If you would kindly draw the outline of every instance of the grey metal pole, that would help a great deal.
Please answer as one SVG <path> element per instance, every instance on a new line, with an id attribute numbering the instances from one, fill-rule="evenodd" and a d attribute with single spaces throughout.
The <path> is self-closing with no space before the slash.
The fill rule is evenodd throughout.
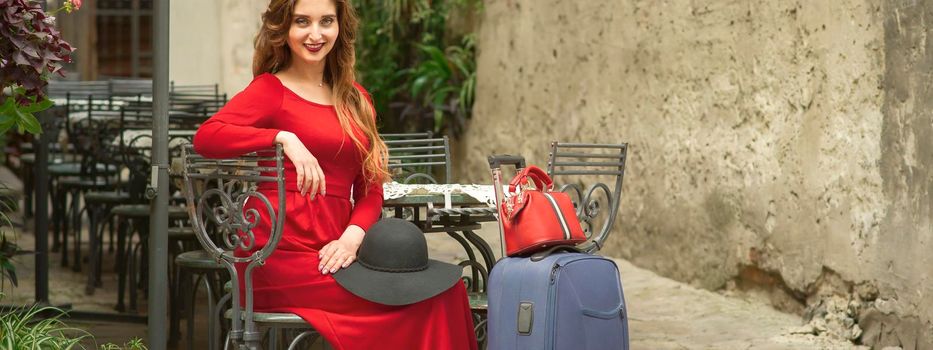
<path id="1" fill-rule="evenodd" d="M 151 203 L 150 214 L 149 249 L 149 275 L 148 332 L 149 348 L 153 350 L 166 350 L 167 341 L 168 261 L 167 215 L 169 194 L 168 161 L 168 109 L 169 75 L 169 10 L 170 0 L 155 0 L 154 5 L 153 33 L 154 38 L 153 63 L 153 101 L 152 162 L 153 168 L 151 184 L 155 184 L 155 198 Z"/>
<path id="2" fill-rule="evenodd" d="M 37 115 L 45 132 L 39 135 L 34 135 L 33 147 L 35 155 L 33 174 L 35 187 L 35 192 L 33 198 L 35 205 L 34 213 L 35 233 L 35 250 L 36 254 L 35 261 L 35 303 L 40 304 L 49 304 L 49 283 L 48 236 L 49 232 L 48 225 L 49 220 L 48 205 L 49 182 L 48 167 L 48 147 L 51 133 L 49 125 L 53 124 L 47 119 L 52 118 L 52 110 L 46 110 Z M 47 5 L 45 1 L 41 1 L 40 4 L 45 11 Z"/>
<path id="3" fill-rule="evenodd" d="M 43 127 L 43 133 L 39 135 L 34 135 L 33 147 L 35 154 L 34 169 L 33 169 L 35 189 L 34 199 L 35 207 L 34 211 L 35 233 L 35 303 L 49 305 L 49 250 L 48 246 L 49 224 L 48 200 L 49 186 L 48 166 L 49 162 L 49 145 L 51 141 L 52 123 L 49 119 L 57 117 L 63 117 L 64 112 L 57 115 L 52 112 L 64 108 L 57 106 L 42 112 L 37 115 Z"/>

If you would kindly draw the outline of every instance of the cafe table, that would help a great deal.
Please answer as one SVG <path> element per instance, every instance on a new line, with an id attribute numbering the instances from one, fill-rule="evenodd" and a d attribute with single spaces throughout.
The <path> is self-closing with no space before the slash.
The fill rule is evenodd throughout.
<path id="1" fill-rule="evenodd" d="M 488 275 L 496 260 L 494 252 L 487 241 L 474 232 L 485 222 L 496 222 L 493 185 L 453 184 L 401 184 L 393 182 L 384 185 L 384 204 L 385 216 L 392 216 L 413 222 L 426 233 L 445 233 L 458 242 L 463 248 L 467 256 L 467 260 L 460 262 L 461 266 L 470 268 L 470 276 L 466 278 L 470 292 L 485 294 Z"/>

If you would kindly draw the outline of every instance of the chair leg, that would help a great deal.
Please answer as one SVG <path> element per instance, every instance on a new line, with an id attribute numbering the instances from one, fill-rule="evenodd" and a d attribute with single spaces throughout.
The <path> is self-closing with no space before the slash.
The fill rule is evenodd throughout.
<path id="1" fill-rule="evenodd" d="M 214 324 L 217 320 L 210 318 L 215 314 L 214 305 L 214 296 L 215 292 L 212 286 L 217 284 L 213 272 L 207 272 L 204 280 L 208 299 L 207 308 L 208 321 L 207 325 L 208 329 L 208 349 L 212 350 L 216 350 L 216 337 L 217 335 Z"/>
<path id="2" fill-rule="evenodd" d="M 194 349 L 195 314 L 195 310 L 197 291 L 201 281 L 208 283 L 206 279 L 203 278 L 203 274 L 197 274 L 194 280 L 194 284 L 192 286 L 191 291 L 188 295 L 187 326 L 187 349 L 192 350 Z M 208 305 L 210 305 L 209 301 Z"/>
<path id="3" fill-rule="evenodd" d="M 68 255 L 68 240 L 71 224 L 73 224 L 70 219 L 74 218 L 69 216 L 68 206 L 65 204 L 61 204 L 64 206 L 61 219 L 63 223 L 61 234 L 61 267 L 67 267 L 69 258 Z M 63 203 L 66 203 L 68 195 L 70 194 L 71 202 L 71 214 L 76 215 L 74 210 L 78 207 L 77 202 L 76 190 L 72 190 L 68 191 L 63 191 Z"/>
<path id="4" fill-rule="evenodd" d="M 188 274 L 186 269 L 176 267 L 174 275 L 170 277 L 175 288 L 169 288 L 170 299 L 169 332 L 169 343 L 177 346 L 177 344 L 181 335 L 180 332 L 180 315 L 184 307 L 182 297 L 181 299 L 182 290 L 186 290 L 187 286 L 186 282 L 189 278 Z"/>
<path id="5" fill-rule="evenodd" d="M 226 293 L 221 297 L 219 301 L 215 304 L 213 313 L 210 314 L 211 320 L 210 318 L 209 326 L 215 330 L 215 334 L 223 334 L 222 325 L 224 306 L 232 297 L 231 293 Z M 229 334 L 228 332 L 225 338 L 224 349 L 227 349 L 229 342 Z M 230 328 L 228 326 L 228 331 Z"/>
<path id="6" fill-rule="evenodd" d="M 109 243 L 110 241 L 109 248 L 109 253 L 114 253 L 115 247 L 114 249 L 115 235 L 115 234 L 118 233 L 113 230 L 115 218 L 111 217 L 111 229 L 109 232 Z"/>
<path id="7" fill-rule="evenodd" d="M 56 182 L 50 179 L 49 184 L 49 190 L 52 201 L 51 210 L 52 208 L 52 247 L 50 248 L 50 252 L 57 252 L 60 248 L 61 219 L 63 207 L 62 199 L 60 195 L 62 191 L 56 187 Z"/>
<path id="8" fill-rule="evenodd" d="M 149 223 L 146 219 L 139 228 L 138 257 L 138 271 L 139 275 L 138 282 L 138 288 L 143 291 L 143 295 L 148 298 L 149 292 L 149 267 L 148 269 L 149 264 L 148 237 Z"/>
<path id="9" fill-rule="evenodd" d="M 268 349 L 272 349 L 275 350 L 279 348 L 277 348 L 278 338 L 278 333 L 279 329 L 273 326 L 268 330 L 269 334 Z"/>
<path id="10" fill-rule="evenodd" d="M 25 166 L 21 164 L 22 173 L 22 177 L 24 184 L 24 213 L 25 219 L 33 218 L 34 213 L 33 205 L 34 189 L 35 189 L 33 176 L 32 175 L 32 166 Z"/>
<path id="11" fill-rule="evenodd" d="M 75 213 L 73 217 L 74 237 L 73 247 L 74 247 L 72 272 L 81 272 L 83 263 L 81 251 L 82 223 L 82 213 L 86 212 L 87 206 L 81 206 L 81 201 L 83 198 L 83 191 L 75 191 L 73 194 L 73 212 Z"/>
<path id="12" fill-rule="evenodd" d="M 116 229 L 117 229 L 116 220 L 115 216 L 110 213 L 112 206 L 108 205 L 104 210 L 104 214 L 102 214 L 103 219 L 100 220 L 101 224 L 101 227 L 98 233 L 98 250 L 97 263 L 95 274 L 95 287 L 102 287 L 102 272 L 104 243 L 104 233 L 103 229 L 105 224 L 110 237 L 110 244 L 111 248 L 110 253 L 113 255 L 114 251 L 112 248 L 114 246 Z"/>
<path id="13" fill-rule="evenodd" d="M 133 313 L 138 313 L 138 293 L 141 264 L 141 256 L 142 243 L 131 244 L 129 264 L 130 264 L 128 285 L 129 291 L 129 311 Z"/>
<path id="14" fill-rule="evenodd" d="M 89 256 L 89 264 L 85 292 L 86 295 L 92 295 L 95 290 L 97 280 L 98 266 L 100 263 L 100 256 L 98 251 L 100 246 L 97 233 L 99 229 L 98 224 L 104 205 L 86 205 L 89 219 Z"/>
<path id="15" fill-rule="evenodd" d="M 127 235 L 128 225 L 125 218 L 121 217 L 117 217 L 117 252 L 115 268 L 118 273 L 118 302 L 116 308 L 117 311 L 124 312 L 126 308 L 124 301 L 127 283 L 127 277 L 129 261 L 129 255 L 126 248 Z"/>

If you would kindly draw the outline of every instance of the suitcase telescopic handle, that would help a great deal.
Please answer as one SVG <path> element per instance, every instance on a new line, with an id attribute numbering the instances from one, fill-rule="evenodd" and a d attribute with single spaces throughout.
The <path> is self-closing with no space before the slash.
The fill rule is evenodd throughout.
<path id="1" fill-rule="evenodd" d="M 488 157 L 488 162 L 491 169 L 495 169 L 499 168 L 503 165 L 514 165 L 517 169 L 521 169 L 526 167 L 526 163 L 524 157 L 520 156 L 503 154 L 505 155 L 493 155 Z"/>
<path id="2" fill-rule="evenodd" d="M 526 165 L 524 157 L 515 155 L 492 155 L 487 158 L 494 181 L 494 189 L 497 212 L 500 211 L 504 198 L 502 182 L 502 174 L 501 167 L 503 164 L 508 165 L 514 165 L 518 169 L 524 169 Z M 497 221 L 499 226 L 500 240 L 501 257 L 506 257 L 503 220 L 500 214 L 499 216 Z"/>

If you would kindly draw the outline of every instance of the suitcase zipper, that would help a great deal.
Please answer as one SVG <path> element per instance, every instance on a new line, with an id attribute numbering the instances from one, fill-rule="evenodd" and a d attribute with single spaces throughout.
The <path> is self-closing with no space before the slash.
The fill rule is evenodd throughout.
<path id="1" fill-rule="evenodd" d="M 556 327 L 556 313 L 557 309 L 555 299 L 556 301 L 556 284 L 555 284 L 558 273 L 561 266 L 558 262 L 555 262 L 551 270 L 548 292 L 547 308 L 548 312 L 546 314 L 546 326 L 547 332 L 545 340 L 545 349 L 553 350 L 555 345 Z"/>

